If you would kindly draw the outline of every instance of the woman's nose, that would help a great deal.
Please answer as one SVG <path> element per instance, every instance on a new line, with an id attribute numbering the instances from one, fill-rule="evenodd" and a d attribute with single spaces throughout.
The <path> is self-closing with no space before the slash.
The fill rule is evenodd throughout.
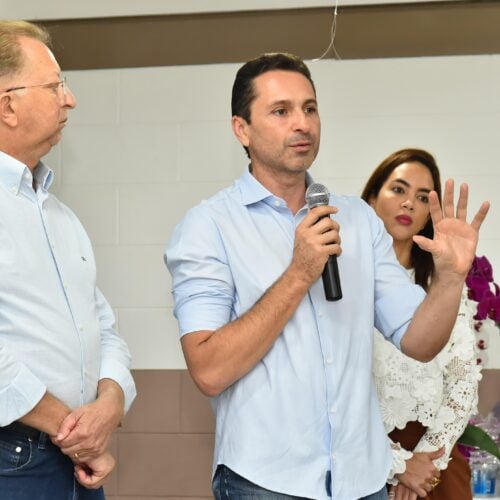
<path id="1" fill-rule="evenodd" d="M 408 199 L 402 203 L 402 207 L 408 209 L 406 210 L 413 211 L 414 209 L 413 202 L 409 199 Z"/>

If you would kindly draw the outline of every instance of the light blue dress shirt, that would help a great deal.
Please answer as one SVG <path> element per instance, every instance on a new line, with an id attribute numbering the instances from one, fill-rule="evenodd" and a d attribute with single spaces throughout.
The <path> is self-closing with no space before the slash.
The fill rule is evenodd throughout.
<path id="1" fill-rule="evenodd" d="M 331 204 L 340 210 L 334 217 L 340 225 L 343 253 L 338 259 L 343 296 L 339 302 L 326 302 L 321 278 L 312 286 L 272 348 L 252 370 L 212 401 L 216 416 L 216 442 L 213 465 L 224 464 L 254 483 L 271 490 L 314 499 L 326 499 L 325 477 L 328 470 L 332 470 L 332 493 L 334 499 L 356 499 L 380 490 L 385 483 L 391 462 L 391 454 L 381 418 L 371 373 L 374 325 L 397 346 L 424 294 L 423 290 L 410 282 L 405 270 L 399 266 L 393 251 L 392 240 L 371 208 L 359 198 L 331 195 Z M 291 262 L 296 227 L 308 212 L 306 206 L 293 215 L 284 201 L 266 190 L 248 171 L 233 185 L 189 211 L 173 233 L 165 258 L 173 279 L 175 314 L 179 322 L 181 336 L 199 330 L 215 330 L 246 312 L 283 273 Z"/>
<path id="2" fill-rule="evenodd" d="M 34 172 L 38 187 L 34 192 L 32 173 L 25 165 L 0 151 L 0 426 L 5 426 L 29 412 L 48 391 L 72 409 L 95 400 L 98 381 L 104 378 L 114 379 L 124 389 L 126 410 L 135 398 L 135 386 L 129 370 L 131 358 L 127 346 L 113 328 L 114 316 L 110 307 L 96 285 L 96 267 L 91 244 L 85 231 L 73 212 L 47 191 L 52 181 L 53 172 L 41 163 Z"/>

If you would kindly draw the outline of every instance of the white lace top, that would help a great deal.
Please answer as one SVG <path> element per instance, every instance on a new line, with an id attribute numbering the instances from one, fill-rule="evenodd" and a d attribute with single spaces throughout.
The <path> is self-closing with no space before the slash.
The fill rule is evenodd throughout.
<path id="1" fill-rule="evenodd" d="M 478 382 L 481 378 L 480 368 L 476 362 L 474 325 L 472 317 L 475 313 L 475 307 L 468 300 L 464 291 L 457 320 L 447 345 L 443 349 L 433 360 L 427 363 L 421 363 L 406 356 L 376 331 L 374 347 L 374 377 L 385 427 L 388 433 L 395 428 L 403 429 L 408 421 L 418 421 L 428 428 L 413 451 L 433 451 L 445 446 L 445 454 L 433 463 L 441 470 L 446 468 L 452 448 L 464 430 L 471 415 L 476 412 Z M 399 443 L 391 443 L 393 450 L 393 463 L 388 483 L 397 484 L 394 475 L 404 472 L 406 467 L 405 460 L 411 457 L 412 453 L 402 449 Z"/>

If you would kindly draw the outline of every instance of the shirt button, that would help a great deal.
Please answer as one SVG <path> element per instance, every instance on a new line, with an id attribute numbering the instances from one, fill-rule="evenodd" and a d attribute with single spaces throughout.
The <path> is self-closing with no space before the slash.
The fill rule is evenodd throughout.
<path id="1" fill-rule="evenodd" d="M 333 359 L 331 357 L 327 357 L 325 360 L 326 364 L 331 364 L 333 363 Z"/>
<path id="2" fill-rule="evenodd" d="M 275 200 L 274 203 L 274 204 L 276 207 L 280 207 L 281 206 L 281 202 L 279 200 Z"/>
<path id="3" fill-rule="evenodd" d="M 19 453 L 23 450 L 22 449 L 20 446 L 17 446 L 15 449 L 16 452 Z"/>
<path id="4" fill-rule="evenodd" d="M 336 458 L 336 454 L 332 453 L 331 456 L 332 460 L 335 461 L 337 457 Z"/>
<path id="5" fill-rule="evenodd" d="M 335 406 L 332 406 L 330 410 L 330 413 L 334 414 L 337 411 Z"/>
<path id="6" fill-rule="evenodd" d="M 320 311 L 318 311 L 317 314 L 318 317 L 323 317 L 323 313 Z"/>

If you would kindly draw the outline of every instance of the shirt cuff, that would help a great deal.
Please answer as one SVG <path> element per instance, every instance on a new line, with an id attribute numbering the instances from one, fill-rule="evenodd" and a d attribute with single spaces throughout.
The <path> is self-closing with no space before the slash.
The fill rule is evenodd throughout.
<path id="1" fill-rule="evenodd" d="M 128 411 L 137 394 L 134 380 L 129 369 L 124 366 L 120 363 L 110 359 L 102 361 L 99 379 L 104 379 L 106 378 L 114 380 L 122 389 L 124 393 L 124 407 L 125 413 Z"/>
<path id="2" fill-rule="evenodd" d="M 175 311 L 175 315 L 179 324 L 180 337 L 188 333 L 204 330 L 210 330 L 214 331 L 231 321 L 232 302 L 227 293 L 211 291 L 211 295 L 197 295 L 193 292 L 188 300 L 183 301 L 176 298 L 177 305 Z"/>
<path id="3" fill-rule="evenodd" d="M 395 477 L 396 474 L 403 474 L 406 470 L 406 461 L 413 457 L 413 453 L 401 447 L 399 443 L 391 443 L 392 456 L 393 458 L 387 482 L 392 485 L 397 485 L 399 481 Z"/>
<path id="4" fill-rule="evenodd" d="M 21 366 L 20 370 L 10 385 L 0 392 L 0 427 L 6 426 L 22 417 L 31 411 L 43 397 L 47 390 L 46 386 L 25 366 Z"/>

